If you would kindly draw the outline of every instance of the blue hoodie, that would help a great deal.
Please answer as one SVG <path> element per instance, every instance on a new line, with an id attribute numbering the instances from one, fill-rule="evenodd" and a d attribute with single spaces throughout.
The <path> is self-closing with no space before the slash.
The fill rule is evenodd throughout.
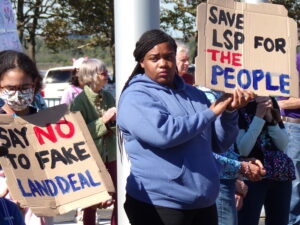
<path id="1" fill-rule="evenodd" d="M 122 93 L 119 103 L 117 117 L 117 123 L 124 136 L 125 146 L 131 165 L 131 171 L 127 180 L 126 191 L 132 197 L 143 202 L 159 206 L 180 209 L 195 209 L 207 207 L 214 204 L 219 191 L 219 167 L 211 151 L 220 152 L 225 151 L 234 142 L 238 132 L 237 121 L 237 112 L 229 113 L 225 112 L 217 118 L 212 111 L 208 108 L 210 104 L 204 93 L 192 86 L 184 83 L 177 74 L 174 79 L 175 89 L 163 86 L 153 81 L 145 74 L 138 74 L 131 80 L 126 90 Z"/>

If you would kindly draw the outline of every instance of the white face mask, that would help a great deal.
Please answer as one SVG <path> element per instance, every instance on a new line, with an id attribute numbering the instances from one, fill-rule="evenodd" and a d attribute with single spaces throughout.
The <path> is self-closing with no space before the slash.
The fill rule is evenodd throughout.
<path id="1" fill-rule="evenodd" d="M 25 90 L 19 91 L 20 90 L 15 91 L 13 90 L 6 90 L 2 91 L 1 96 L 2 99 L 15 111 L 21 111 L 25 109 L 32 103 L 34 96 L 34 89 L 32 88 L 30 88 Z"/>

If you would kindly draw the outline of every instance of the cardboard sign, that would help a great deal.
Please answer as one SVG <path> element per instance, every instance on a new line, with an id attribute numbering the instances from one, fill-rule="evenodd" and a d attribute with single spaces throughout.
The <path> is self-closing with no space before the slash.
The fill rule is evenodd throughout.
<path id="1" fill-rule="evenodd" d="M 197 8 L 198 50 L 198 55 L 196 58 L 196 84 L 207 87 L 211 89 L 232 93 L 236 87 L 254 91 L 257 95 L 288 96 L 293 96 L 298 97 L 299 91 L 299 80 L 296 67 L 297 25 L 295 21 L 287 16 L 287 11 L 284 6 L 266 3 L 254 4 L 241 3 L 230 0 L 208 0 L 207 3 L 201 3 Z"/>
<path id="2" fill-rule="evenodd" d="M 12 3 L 8 0 L 1 0 L 0 3 L 0 51 L 7 50 L 11 50 L 22 51 L 22 47 L 20 42 L 19 39 L 16 24 L 14 13 L 11 4 Z"/>
<path id="3" fill-rule="evenodd" d="M 53 216 L 58 214 L 62 214 L 77 208 L 84 208 L 111 199 L 111 197 L 108 192 L 114 192 L 113 183 L 91 137 L 84 121 L 80 113 L 69 113 L 67 105 L 61 105 L 43 110 L 33 115 L 22 117 L 14 117 L 6 115 L 1 115 L 0 122 L 0 150 L 8 149 L 8 154 L 4 157 L 0 157 L 0 161 L 5 173 L 10 193 L 15 201 L 20 202 L 22 207 L 30 207 L 34 214 L 41 216 Z"/>

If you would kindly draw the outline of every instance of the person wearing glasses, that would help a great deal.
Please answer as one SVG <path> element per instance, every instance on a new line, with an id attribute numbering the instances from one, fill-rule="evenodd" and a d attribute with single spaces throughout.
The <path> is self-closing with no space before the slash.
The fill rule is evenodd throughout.
<path id="1" fill-rule="evenodd" d="M 116 173 L 116 143 L 115 124 L 116 114 L 115 101 L 112 95 L 102 88 L 108 83 L 108 73 L 105 65 L 100 59 L 91 58 L 83 61 L 79 68 L 78 75 L 79 82 L 83 84 L 83 90 L 74 100 L 71 104 L 71 111 L 80 111 L 87 125 L 91 135 L 96 145 L 100 155 L 108 170 L 116 188 L 116 182 L 117 178 Z M 115 193 L 112 201 L 104 202 L 96 206 L 84 209 L 83 220 L 83 225 L 95 225 L 97 207 L 100 208 L 105 208 L 111 205 L 115 202 L 114 209 L 112 215 L 111 224 L 116 225 L 116 210 Z"/>
<path id="2" fill-rule="evenodd" d="M 36 94 L 38 93 L 42 86 L 42 78 L 39 73 L 35 63 L 25 54 L 17 51 L 8 50 L 0 52 L 0 98 L 3 100 L 1 106 L 0 104 L 1 109 L 0 113 L 5 114 L 9 114 L 15 116 L 23 116 L 33 114 L 37 112 L 37 108 L 31 106 Z M 53 224 L 53 218 L 47 217 L 38 217 L 33 214 L 30 209 L 24 209 L 25 213 L 25 221 L 26 225 L 48 225 Z"/>

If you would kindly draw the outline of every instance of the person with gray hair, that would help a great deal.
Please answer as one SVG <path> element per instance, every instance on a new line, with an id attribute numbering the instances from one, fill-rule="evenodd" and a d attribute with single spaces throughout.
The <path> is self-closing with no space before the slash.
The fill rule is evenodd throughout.
<path id="1" fill-rule="evenodd" d="M 100 155 L 108 170 L 116 188 L 116 181 L 117 177 L 116 172 L 116 145 L 115 124 L 116 114 L 115 101 L 112 95 L 104 90 L 103 87 L 108 83 L 108 73 L 105 65 L 100 59 L 91 58 L 82 62 L 78 72 L 78 79 L 83 85 L 83 91 L 76 97 L 71 105 L 71 111 L 80 111 L 87 125 L 93 139 L 96 145 Z M 115 203 L 111 221 L 111 225 L 116 225 L 116 207 L 115 194 L 113 194 L 113 200 L 111 201 L 103 202 L 98 205 L 84 209 L 83 220 L 83 225 L 95 225 L 97 208 L 105 208 Z"/>
<path id="2" fill-rule="evenodd" d="M 194 77 L 192 74 L 188 73 L 189 59 L 189 50 L 187 46 L 182 42 L 177 41 L 176 44 L 177 44 L 176 59 L 176 64 L 178 72 L 178 75 L 182 77 L 186 84 L 187 83 L 193 85 L 194 83 Z"/>

